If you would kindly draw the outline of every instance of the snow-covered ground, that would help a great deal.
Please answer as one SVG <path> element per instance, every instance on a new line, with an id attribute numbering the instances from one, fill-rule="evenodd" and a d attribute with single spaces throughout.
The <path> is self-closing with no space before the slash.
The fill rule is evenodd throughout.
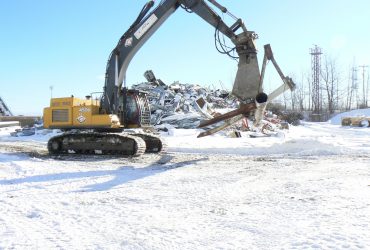
<path id="1" fill-rule="evenodd" d="M 277 137 L 259 138 L 249 138 L 245 132 L 241 138 L 229 138 L 222 134 L 201 138 L 195 138 L 199 131 L 177 129 L 161 134 L 168 142 L 167 154 L 125 159 L 102 156 L 71 156 L 49 157 L 46 151 L 46 143 L 51 134 L 38 134 L 27 137 L 9 137 L 9 128 L 0 129 L 0 249 L 302 249 L 306 248 L 331 249 L 370 249 L 370 128 L 343 127 L 329 123 L 305 123 L 301 126 L 291 127 L 289 131 L 280 132 Z"/>
<path id="2" fill-rule="evenodd" d="M 341 113 L 332 118 L 329 122 L 332 124 L 336 124 L 337 125 L 341 124 L 341 119 L 347 117 L 370 117 L 370 108 L 366 108 L 368 109 L 361 109 L 353 110 Z"/>

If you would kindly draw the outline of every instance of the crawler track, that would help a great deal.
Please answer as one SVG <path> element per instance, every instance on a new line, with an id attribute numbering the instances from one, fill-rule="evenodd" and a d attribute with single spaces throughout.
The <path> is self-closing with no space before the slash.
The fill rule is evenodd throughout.
<path id="1" fill-rule="evenodd" d="M 122 155 L 123 157 L 140 156 L 146 151 L 146 144 L 144 140 L 139 137 L 126 134 L 107 133 L 89 132 L 83 132 L 79 133 L 67 133 L 53 137 L 48 142 L 48 150 L 50 154 L 68 154 L 72 153 L 79 154 L 103 154 Z"/>
<path id="2" fill-rule="evenodd" d="M 146 147 L 145 153 L 159 153 L 165 151 L 166 147 L 166 145 L 164 141 L 158 136 L 152 134 L 140 132 L 141 133 L 129 133 L 129 135 L 143 139 L 145 141 Z"/>

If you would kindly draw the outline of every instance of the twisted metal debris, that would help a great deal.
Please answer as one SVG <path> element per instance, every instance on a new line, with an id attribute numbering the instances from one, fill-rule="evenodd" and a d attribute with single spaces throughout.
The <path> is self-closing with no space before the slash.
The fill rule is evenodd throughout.
<path id="1" fill-rule="evenodd" d="M 148 81 L 134 85 L 131 88 L 146 92 L 151 105 L 151 123 L 155 125 L 169 124 L 176 128 L 196 128 L 199 124 L 201 120 L 213 118 L 212 117 L 217 114 L 216 109 L 229 109 L 236 108 L 239 104 L 237 98 L 231 95 L 229 91 L 222 89 L 213 90 L 196 84 L 184 84 L 177 81 L 167 86 L 162 80 L 156 78 L 151 70 L 147 70 L 144 75 Z"/>

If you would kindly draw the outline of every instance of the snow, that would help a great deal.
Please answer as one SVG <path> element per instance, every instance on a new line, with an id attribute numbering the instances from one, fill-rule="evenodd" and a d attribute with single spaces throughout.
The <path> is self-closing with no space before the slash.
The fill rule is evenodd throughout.
<path id="1" fill-rule="evenodd" d="M 16 129 L 20 129 L 22 127 L 18 126 L 11 126 L 1 127 L 0 125 L 0 136 L 9 136 L 11 132 L 17 131 L 16 130 Z M 10 124 L 7 122 L 1 122 L 1 124 Z"/>
<path id="2" fill-rule="evenodd" d="M 196 138 L 200 130 L 171 129 L 161 134 L 168 144 L 167 153 L 160 155 L 147 155 L 137 158 L 123 158 L 103 156 L 71 156 L 49 157 L 46 152 L 46 141 L 58 131 L 37 131 L 36 135 L 26 137 L 9 137 L 9 128 L 0 128 L 0 249 L 305 249 L 370 249 L 370 128 L 344 127 L 330 123 L 306 123 L 279 133 L 277 137 L 251 138 L 244 131 L 241 138 L 228 138 L 224 132 L 208 137 Z"/>
<path id="3" fill-rule="evenodd" d="M 275 155 L 279 156 L 288 155 L 303 156 L 318 155 L 365 154 L 369 153 L 370 145 L 370 129 L 366 128 L 359 128 L 343 127 L 336 125 L 330 125 L 326 123 L 303 123 L 303 126 L 291 126 L 289 130 L 279 132 L 278 137 L 248 138 L 248 132 L 242 132 L 242 138 L 226 138 L 222 135 L 217 135 L 210 137 L 195 138 L 200 131 L 180 129 L 170 131 L 171 136 L 165 137 L 171 146 L 169 152 L 178 152 L 208 154 L 225 154 L 248 155 Z"/>
<path id="4" fill-rule="evenodd" d="M 15 126 L 19 125 L 19 122 L 17 121 L 0 121 L 0 127 L 4 127 Z"/>
<path id="5" fill-rule="evenodd" d="M 346 112 L 341 113 L 332 118 L 329 122 L 332 124 L 340 125 L 341 123 L 342 118 L 347 117 L 370 117 L 370 108 L 366 109 L 361 109 L 353 110 Z"/>

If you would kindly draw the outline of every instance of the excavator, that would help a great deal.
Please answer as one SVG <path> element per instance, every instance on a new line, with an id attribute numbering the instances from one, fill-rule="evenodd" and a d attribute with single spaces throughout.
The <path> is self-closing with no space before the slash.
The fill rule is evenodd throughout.
<path id="1" fill-rule="evenodd" d="M 126 156 L 139 156 L 145 152 L 160 153 L 164 146 L 163 141 L 154 134 L 145 132 L 126 132 L 131 128 L 150 129 L 150 107 L 145 93 L 127 88 L 126 79 L 126 71 L 132 58 L 143 45 L 168 18 L 176 11 L 181 8 L 190 13 L 196 14 L 215 29 L 215 43 L 218 51 L 238 60 L 238 68 L 232 92 L 240 101 L 240 108 L 225 114 L 201 123 L 199 127 L 205 127 L 221 122 L 223 123 L 204 132 L 199 137 L 212 134 L 254 112 L 256 120 L 260 120 L 267 102 L 279 95 L 287 89 L 294 89 L 294 83 L 290 78 L 284 76 L 273 57 L 270 45 L 265 45 L 265 54 L 261 74 L 258 65 L 255 41 L 258 37 L 254 31 L 248 31 L 242 19 L 236 17 L 215 0 L 162 0 L 156 6 L 154 1 L 150 0 L 144 5 L 136 19 L 129 28 L 121 37 L 109 57 L 106 68 L 104 88 L 100 98 L 93 99 L 91 95 L 83 99 L 72 97 L 52 98 L 49 107 L 45 108 L 43 119 L 45 128 L 66 130 L 66 132 L 51 138 L 48 142 L 48 150 L 50 154 L 78 153 L 83 154 L 116 154 Z M 268 60 L 271 60 L 278 71 L 284 83 L 281 87 L 268 96 L 262 90 L 264 71 Z M 230 25 L 226 24 L 214 8 L 230 16 L 235 22 Z M 220 33 L 229 38 L 235 47 L 226 46 L 220 38 Z"/>

